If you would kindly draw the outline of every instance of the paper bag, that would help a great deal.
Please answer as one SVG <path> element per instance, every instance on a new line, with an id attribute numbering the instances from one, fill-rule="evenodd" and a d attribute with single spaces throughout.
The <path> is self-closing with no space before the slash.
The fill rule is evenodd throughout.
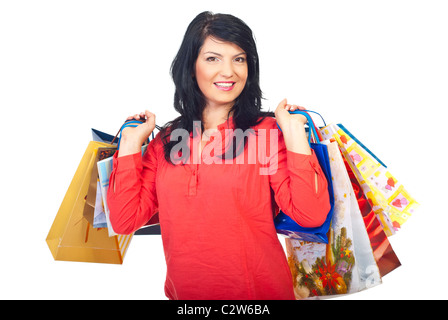
<path id="1" fill-rule="evenodd" d="M 328 139 L 334 136 L 344 156 L 358 180 L 365 194 L 371 203 L 374 210 L 382 224 L 384 230 L 388 236 L 393 234 L 400 229 L 401 225 L 413 214 L 418 205 L 417 201 L 411 196 L 400 182 L 396 179 L 379 159 L 369 150 L 364 146 L 345 128 L 341 125 L 336 125 L 332 124 L 325 127 L 321 130 L 322 135 Z"/>
<path id="2" fill-rule="evenodd" d="M 99 148 L 97 154 L 94 165 L 92 171 L 88 192 L 84 209 L 83 215 L 91 225 L 95 228 L 102 228 L 107 227 L 106 217 L 104 211 L 104 207 L 103 207 L 101 190 L 99 186 L 99 180 L 98 173 L 97 162 L 112 156 L 116 152 L 116 148 Z"/>
<path id="3" fill-rule="evenodd" d="M 327 141 L 332 175 L 335 205 L 328 237 L 330 239 L 328 244 L 300 241 L 292 239 L 286 239 L 286 245 L 289 265 L 293 277 L 294 291 L 297 299 L 307 299 L 326 298 L 338 295 L 358 292 L 372 287 L 381 283 L 381 277 L 358 204 L 352 186 L 338 147 L 336 143 Z"/>
<path id="4" fill-rule="evenodd" d="M 63 200 L 53 223 L 47 236 L 46 241 L 55 260 L 122 264 L 125 254 L 130 242 L 132 235 L 126 236 L 119 236 L 109 237 L 107 229 L 93 229 L 83 215 L 84 208 L 93 166 L 94 166 L 98 148 L 103 147 L 112 147 L 111 145 L 100 142 L 91 141 L 87 147 Z"/>

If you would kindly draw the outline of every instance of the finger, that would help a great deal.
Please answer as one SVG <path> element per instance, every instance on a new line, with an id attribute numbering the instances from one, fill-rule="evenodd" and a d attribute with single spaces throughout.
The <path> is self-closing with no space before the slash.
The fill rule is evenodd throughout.
<path id="1" fill-rule="evenodd" d="M 286 98 L 284 99 L 279 103 L 278 108 L 282 108 L 284 109 L 287 105 L 287 100 Z"/>
<path id="2" fill-rule="evenodd" d="M 295 105 L 289 105 L 289 109 L 290 111 L 301 110 L 301 111 L 306 110 L 306 108 L 301 106 Z"/>
<path id="3" fill-rule="evenodd" d="M 141 112 L 143 113 L 137 114 L 135 114 L 132 116 L 127 117 L 126 120 L 143 120 L 144 122 L 145 118 L 145 113 Z"/>
<path id="4" fill-rule="evenodd" d="M 155 114 L 150 112 L 151 111 L 145 110 L 145 113 L 147 120 L 146 122 L 149 123 L 155 123 L 155 116 L 156 118 Z"/>
<path id="5" fill-rule="evenodd" d="M 154 116 L 156 115 L 147 110 L 146 109 L 144 115 L 145 113 L 145 115 L 148 119 L 152 117 L 156 117 Z"/>
<path id="6" fill-rule="evenodd" d="M 275 112 L 277 112 L 284 111 L 286 107 L 287 103 L 287 99 L 286 98 L 282 100 L 278 105 Z"/>

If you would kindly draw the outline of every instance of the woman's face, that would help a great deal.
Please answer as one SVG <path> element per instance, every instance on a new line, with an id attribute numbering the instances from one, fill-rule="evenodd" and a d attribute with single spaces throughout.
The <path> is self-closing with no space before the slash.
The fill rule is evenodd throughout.
<path id="1" fill-rule="evenodd" d="M 244 89 L 248 75 L 247 59 L 246 54 L 239 46 L 230 42 L 224 42 L 216 39 L 209 36 L 206 38 L 197 58 L 195 69 L 196 80 L 201 91 L 205 97 L 207 107 L 231 107 L 236 99 Z"/>

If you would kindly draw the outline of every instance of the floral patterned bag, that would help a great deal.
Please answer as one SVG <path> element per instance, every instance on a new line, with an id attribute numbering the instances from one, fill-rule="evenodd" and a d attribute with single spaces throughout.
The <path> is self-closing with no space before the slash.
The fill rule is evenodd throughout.
<path id="1" fill-rule="evenodd" d="M 337 143 L 326 140 L 328 148 L 333 184 L 335 204 L 333 216 L 328 236 L 329 244 L 302 241 L 286 238 L 286 246 L 289 265 L 293 276 L 294 290 L 297 299 L 306 299 L 327 298 L 336 295 L 353 293 L 361 291 L 377 285 L 381 283 L 381 275 L 375 259 L 369 238 L 355 194 Z"/>

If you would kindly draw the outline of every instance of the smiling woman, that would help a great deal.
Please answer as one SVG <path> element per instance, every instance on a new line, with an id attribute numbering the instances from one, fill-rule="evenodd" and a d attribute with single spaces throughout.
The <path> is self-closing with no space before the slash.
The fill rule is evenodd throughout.
<path id="1" fill-rule="evenodd" d="M 259 60 L 256 45 L 251 29 L 239 18 L 226 14 L 213 14 L 209 12 L 203 12 L 194 18 L 188 27 L 181 45 L 171 67 L 171 72 L 176 88 L 174 98 L 174 109 L 180 113 L 179 117 L 165 125 L 165 130 L 161 133 L 164 144 L 165 159 L 170 162 L 170 152 L 176 143 L 169 140 L 170 131 L 177 129 L 184 129 L 193 134 L 193 121 L 201 121 L 203 132 L 207 129 L 214 128 L 231 116 L 235 127 L 244 131 L 257 124 L 264 117 L 273 114 L 261 111 L 262 93 L 259 84 Z M 213 108 L 218 105 L 224 105 L 226 108 Z M 210 118 L 210 114 L 214 114 L 217 109 L 216 117 Z"/>
<path id="2" fill-rule="evenodd" d="M 248 75 L 248 71 L 246 59 L 246 54 L 240 47 L 235 44 L 218 40 L 209 35 L 205 40 L 198 57 L 195 68 L 195 74 L 197 83 L 206 100 L 203 116 L 204 128 L 206 130 L 215 127 L 233 113 L 232 109 L 234 102 L 244 89 Z"/>
<path id="3" fill-rule="evenodd" d="M 232 43 L 221 41 L 209 36 L 205 40 L 198 57 L 195 68 L 197 83 L 207 102 L 206 108 L 224 107 L 225 111 L 230 112 L 233 103 L 243 90 L 246 84 L 248 73 L 246 54 L 240 47 Z"/>
<path id="4" fill-rule="evenodd" d="M 172 64 L 171 72 L 176 87 L 173 106 L 181 115 L 166 125 L 150 143 L 144 155 L 140 151 L 141 144 L 154 129 L 155 115 L 149 111 L 134 117 L 145 121 L 140 126 L 123 130 L 120 150 L 115 153 L 107 201 L 110 209 L 110 220 L 114 230 L 120 234 L 132 233 L 143 225 L 158 211 L 167 268 L 165 292 L 170 299 L 294 299 L 291 273 L 274 226 L 273 215 L 278 213 L 277 206 L 302 226 L 314 227 L 322 224 L 329 210 L 329 198 L 326 180 L 315 155 L 311 153 L 305 133 L 303 117 L 290 115 L 287 110 L 297 109 L 282 100 L 275 112 L 276 119 L 261 111 L 261 91 L 259 85 L 259 63 L 255 42 L 250 28 L 235 16 L 205 12 L 198 15 L 189 25 L 178 53 Z M 176 137 L 182 137 L 186 141 L 180 151 Z M 227 161 L 207 161 L 206 155 Z M 283 130 L 279 134 L 277 123 Z M 202 137 L 202 130 L 209 139 Z"/>

